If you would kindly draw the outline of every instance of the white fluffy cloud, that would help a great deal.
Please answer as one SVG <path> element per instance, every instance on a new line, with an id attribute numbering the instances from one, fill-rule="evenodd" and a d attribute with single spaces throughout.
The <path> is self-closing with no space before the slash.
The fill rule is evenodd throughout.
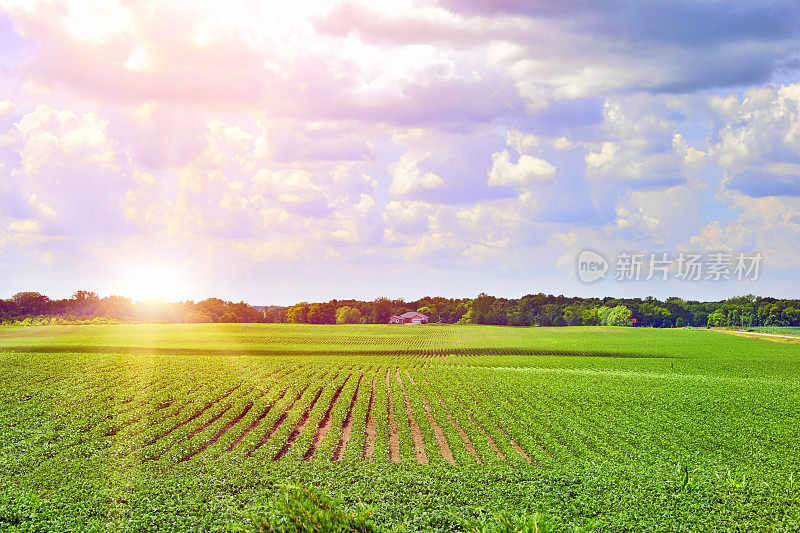
<path id="1" fill-rule="evenodd" d="M 634 188 L 670 187 L 685 181 L 684 168 L 688 150 L 693 149 L 695 158 L 701 157 L 699 152 L 688 145 L 679 132 L 682 123 L 675 117 L 680 110 L 690 109 L 693 104 L 689 99 L 672 97 L 655 97 L 644 93 L 626 98 L 616 98 L 607 100 L 604 106 L 604 119 L 602 127 L 606 140 L 585 155 L 586 175 L 606 187 L 623 185 Z"/>
<path id="2" fill-rule="evenodd" d="M 390 170 L 392 177 L 392 181 L 389 188 L 389 192 L 396 195 L 401 195 L 425 189 L 436 189 L 444 186 L 445 184 L 442 178 L 433 172 L 421 172 L 419 165 L 420 160 L 411 154 L 404 154 L 398 162 L 390 166 Z"/>
<path id="3" fill-rule="evenodd" d="M 526 154 L 521 155 L 516 163 L 512 162 L 509 150 L 503 150 L 492 155 L 492 165 L 488 173 L 489 178 L 487 183 L 493 186 L 520 185 L 529 185 L 534 182 L 554 177 L 556 171 L 555 167 L 543 159 L 533 157 Z"/>
<path id="4" fill-rule="evenodd" d="M 712 98 L 711 105 L 715 120 L 715 127 L 709 148 L 709 155 L 725 172 L 728 178 L 727 187 L 736 189 L 748 195 L 758 197 L 774 195 L 800 196 L 800 83 L 780 87 L 772 86 L 756 88 L 747 91 L 741 101 L 736 95 Z"/>
<path id="5" fill-rule="evenodd" d="M 5 135 L 6 149 L 10 149 L 14 157 L 6 161 L 5 192 L 0 211 L 22 218 L 34 218 L 38 220 L 40 230 L 50 235 L 89 234 L 120 231 L 123 218 L 120 211 L 126 188 L 131 181 L 132 163 L 120 145 L 108 135 L 108 122 L 100 118 L 94 113 L 81 113 L 40 104 L 31 111 L 21 115 L 17 123 Z"/>

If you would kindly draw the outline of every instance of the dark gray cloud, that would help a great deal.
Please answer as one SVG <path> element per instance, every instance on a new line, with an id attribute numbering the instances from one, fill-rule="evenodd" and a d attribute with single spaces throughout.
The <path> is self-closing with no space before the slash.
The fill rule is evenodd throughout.
<path id="1" fill-rule="evenodd" d="M 487 16 L 502 15 L 518 15 L 558 19 L 573 27 L 589 32 L 599 31 L 612 35 L 638 41 L 707 47 L 730 41 L 762 40 L 771 41 L 800 36 L 800 3 L 790 0 L 755 2 L 750 1 L 696 0 L 618 0 L 561 2 L 532 0 L 444 0 L 439 4 L 456 13 Z"/>
<path id="2" fill-rule="evenodd" d="M 766 2 L 673 0 L 648 2 L 628 0 L 554 2 L 515 0 L 443 0 L 439 5 L 460 17 L 436 17 L 424 12 L 391 15 L 348 1 L 339 3 L 315 24 L 320 33 L 340 37 L 355 35 L 365 42 L 386 48 L 420 44 L 451 48 L 464 54 L 459 60 L 461 73 L 469 72 L 466 51 L 501 42 L 512 43 L 520 48 L 499 62 L 506 67 L 506 75 L 491 80 L 501 85 L 510 77 L 521 95 L 535 102 L 576 99 L 599 94 L 641 92 L 689 93 L 697 90 L 725 87 L 740 87 L 768 81 L 777 74 L 796 73 L 800 36 L 800 3 L 785 1 Z M 462 115 L 461 119 L 485 122 L 487 111 L 509 116 L 501 108 L 472 97 L 461 100 L 457 95 L 468 94 L 480 84 L 469 87 L 441 87 L 455 98 L 438 100 L 449 119 L 448 102 L 476 116 Z M 425 103 L 418 90 L 436 96 L 437 87 L 428 80 L 406 91 L 409 101 Z M 390 107 L 401 110 L 404 116 L 421 124 L 421 118 L 399 101 Z M 491 99 L 503 101 L 519 116 L 525 114 L 510 97 L 494 94 Z M 442 118 L 428 106 L 420 105 L 434 121 Z"/>

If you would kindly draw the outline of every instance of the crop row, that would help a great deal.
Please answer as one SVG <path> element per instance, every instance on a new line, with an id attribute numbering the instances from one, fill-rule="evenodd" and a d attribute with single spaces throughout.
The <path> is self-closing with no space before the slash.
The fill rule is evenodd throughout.
<path id="1" fill-rule="evenodd" d="M 791 421 L 798 419 L 782 403 L 769 401 L 769 384 L 762 385 L 758 403 L 747 382 L 677 375 L 608 372 L 601 368 L 526 366 L 521 355 L 476 355 L 481 351 L 467 348 L 445 351 L 411 345 L 396 357 L 309 358 L 237 357 L 196 357 L 180 359 L 151 356 L 93 357 L 65 356 L 66 363 L 58 366 L 42 358 L 40 376 L 15 366 L 5 382 L 20 403 L 2 411 L 8 450 L 44 461 L 68 461 L 98 455 L 128 467 L 153 463 L 167 468 L 197 461 L 330 461 L 387 463 L 406 462 L 452 467 L 505 464 L 543 468 L 580 461 L 642 461 L 680 457 L 703 457 L 718 464 L 764 461 L 777 464 L 779 459 L 763 452 L 767 446 L 791 455 L 796 449 L 781 436 L 791 434 Z M 726 419 L 725 425 L 707 424 L 708 419 L 736 409 L 753 414 Z M 725 400 L 708 400 L 720 388 L 727 390 Z M 771 424 L 754 426 L 754 414 Z M 48 420 L 34 428 L 29 420 Z"/>

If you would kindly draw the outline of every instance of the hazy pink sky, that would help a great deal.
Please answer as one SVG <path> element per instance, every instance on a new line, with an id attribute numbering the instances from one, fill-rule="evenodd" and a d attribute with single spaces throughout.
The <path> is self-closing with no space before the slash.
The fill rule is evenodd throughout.
<path id="1" fill-rule="evenodd" d="M 747 293 L 800 297 L 800 8 L 795 0 L 767 2 L 700 0 L 558 2 L 531 0 L 458 0 L 391 2 L 163 2 L 0 0 L 0 298 L 27 289 L 62 298 L 79 289 L 138 297 L 148 283 L 171 298 L 221 297 L 261 304 L 353 297 L 473 296 L 481 291 L 512 297 L 538 291 L 584 295 L 644 295 L 718 298 Z M 580 284 L 574 272 L 575 255 L 587 246 L 610 256 L 623 252 L 762 252 L 765 276 L 755 283 L 652 282 Z"/>

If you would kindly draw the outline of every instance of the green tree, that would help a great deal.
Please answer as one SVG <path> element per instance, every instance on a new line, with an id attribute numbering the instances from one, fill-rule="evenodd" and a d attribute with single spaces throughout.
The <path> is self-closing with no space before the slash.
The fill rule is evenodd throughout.
<path id="1" fill-rule="evenodd" d="M 307 323 L 308 307 L 307 303 L 303 302 L 295 305 L 289 308 L 286 313 L 286 321 L 289 323 Z"/>
<path id="2" fill-rule="evenodd" d="M 206 315 L 202 313 L 195 311 L 187 313 L 184 319 L 186 323 L 209 323 L 214 322 L 213 318 Z"/>
<path id="3" fill-rule="evenodd" d="M 800 324 L 800 310 L 794 307 L 788 307 L 781 312 L 781 316 L 787 326 L 794 326 Z"/>
<path id="4" fill-rule="evenodd" d="M 579 326 L 583 325 L 582 319 L 580 314 L 578 313 L 574 313 L 567 319 L 567 325 L 570 326 Z"/>
<path id="5" fill-rule="evenodd" d="M 392 313 L 392 303 L 388 298 L 380 297 L 374 300 L 372 304 L 372 311 L 370 317 L 370 321 L 373 323 L 380 324 L 387 323 Z"/>
<path id="6" fill-rule="evenodd" d="M 582 312 L 581 317 L 582 321 L 584 325 L 600 325 L 600 320 L 597 307 L 590 309 L 586 309 Z"/>
<path id="7" fill-rule="evenodd" d="M 13 304 L 18 315 L 42 315 L 48 313 L 50 298 L 37 292 L 21 292 L 16 294 L 12 298 Z"/>
<path id="8" fill-rule="evenodd" d="M 359 309 L 348 306 L 344 306 L 337 309 L 336 314 L 336 324 L 356 324 L 361 322 L 362 315 Z"/>
<path id="9" fill-rule="evenodd" d="M 201 301 L 196 304 L 196 310 L 201 313 L 209 317 L 211 317 L 213 322 L 219 322 L 221 318 L 227 311 L 226 306 L 226 302 L 218 298 L 208 298 L 208 299 Z"/>
<path id="10" fill-rule="evenodd" d="M 512 326 L 526 326 L 530 325 L 528 318 L 525 313 L 518 311 L 512 311 L 507 314 L 507 325 Z"/>
<path id="11" fill-rule="evenodd" d="M 713 327 L 718 327 L 722 325 L 726 322 L 726 317 L 722 310 L 718 309 L 708 316 L 707 325 Z"/>
<path id="12" fill-rule="evenodd" d="M 419 308 L 416 311 L 429 317 L 429 322 L 435 322 L 439 321 L 439 316 L 435 309 L 429 306 L 423 306 Z"/>
<path id="13" fill-rule="evenodd" d="M 307 319 L 308 323 L 315 324 L 335 324 L 336 318 L 335 309 L 332 304 L 326 303 L 312 303 L 308 308 Z"/>
<path id="14" fill-rule="evenodd" d="M 612 326 L 629 326 L 632 313 L 630 309 L 623 305 L 613 307 L 607 317 L 607 325 Z"/>
<path id="15" fill-rule="evenodd" d="M 238 316 L 230 311 L 227 311 L 221 315 L 219 319 L 219 322 L 224 323 L 235 323 L 240 321 Z"/>

